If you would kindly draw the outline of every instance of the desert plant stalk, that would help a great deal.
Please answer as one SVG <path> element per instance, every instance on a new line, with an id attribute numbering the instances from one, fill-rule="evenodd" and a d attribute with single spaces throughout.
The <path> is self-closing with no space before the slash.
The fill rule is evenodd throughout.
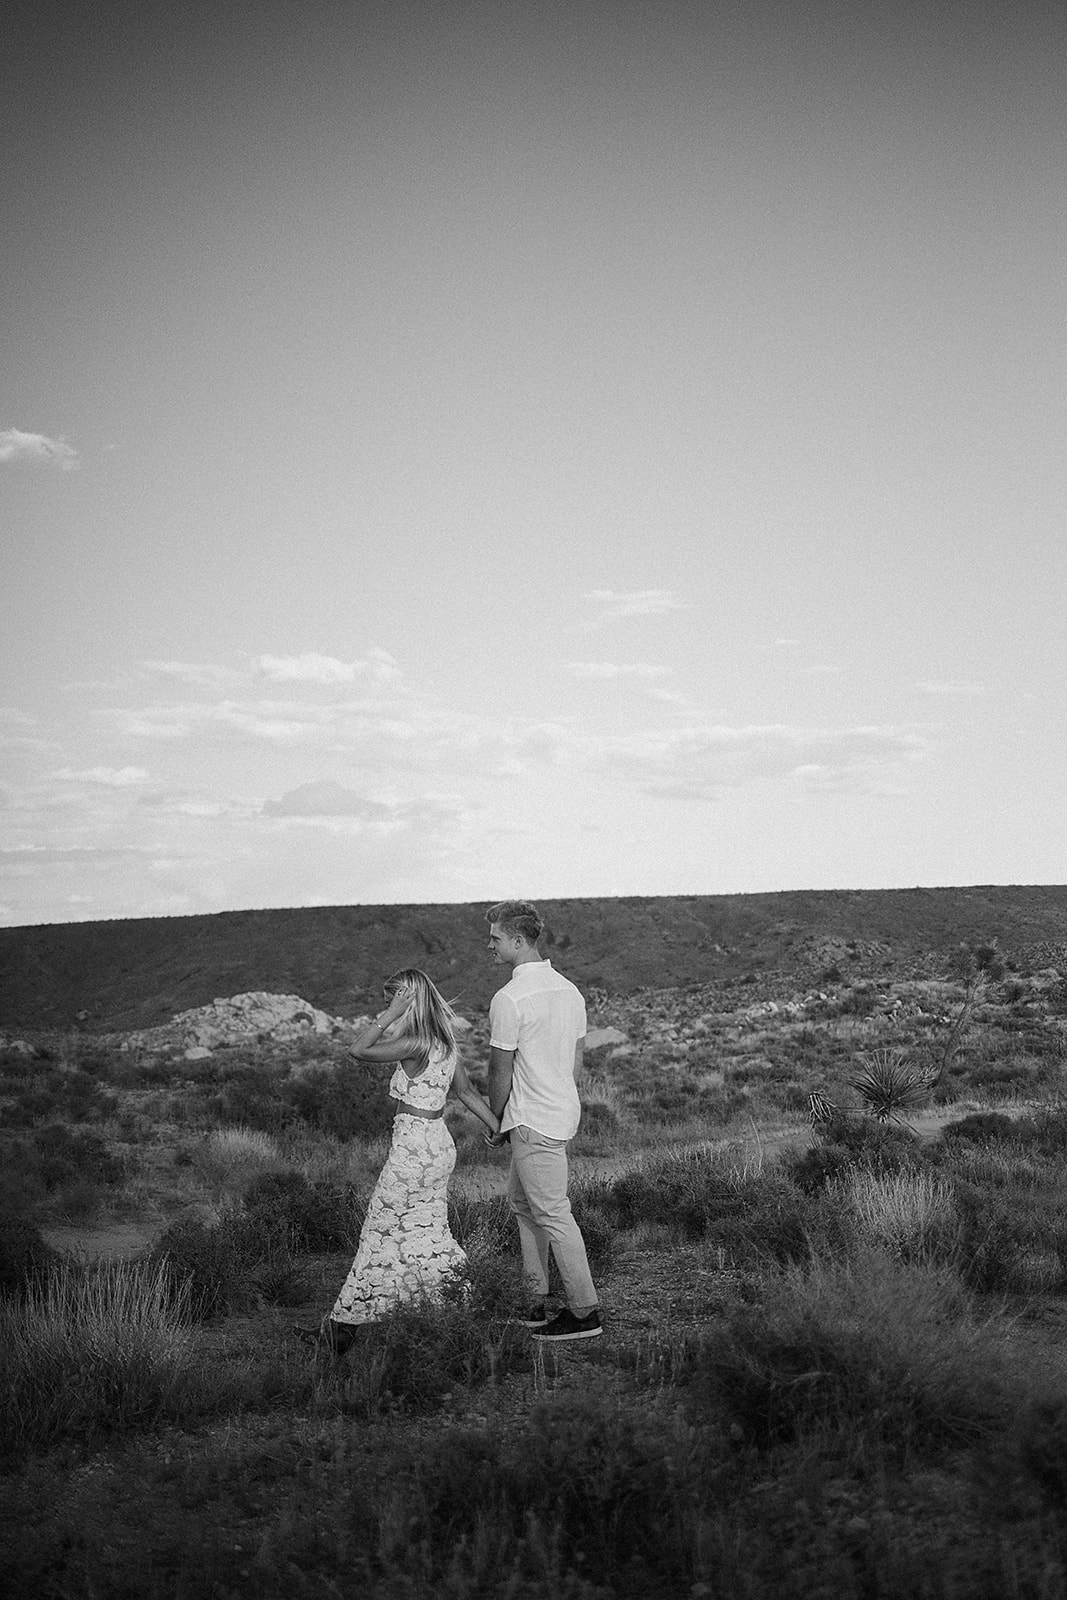
<path id="1" fill-rule="evenodd" d="M 87 1441 L 101 1434 L 143 1426 L 162 1415 L 177 1415 L 199 1382 L 193 1339 L 187 1327 L 187 1289 L 176 1290 L 164 1268 L 156 1262 L 118 1262 L 87 1268 L 65 1263 L 31 1286 L 23 1300 L 0 1311 L 0 1385 L 7 1396 L 1 1437 L 6 1450 L 45 1445 L 65 1438 Z"/>

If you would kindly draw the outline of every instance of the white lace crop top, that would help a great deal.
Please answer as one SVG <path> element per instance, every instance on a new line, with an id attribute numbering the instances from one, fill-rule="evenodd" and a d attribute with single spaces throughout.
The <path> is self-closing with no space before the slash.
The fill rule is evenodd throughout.
<path id="1" fill-rule="evenodd" d="M 423 1110 L 434 1111 L 443 1109 L 453 1077 L 456 1061 L 456 1052 L 435 1043 L 431 1048 L 427 1066 L 417 1078 L 410 1078 L 402 1063 L 398 1063 L 390 1082 L 389 1093 L 392 1098 Z"/>

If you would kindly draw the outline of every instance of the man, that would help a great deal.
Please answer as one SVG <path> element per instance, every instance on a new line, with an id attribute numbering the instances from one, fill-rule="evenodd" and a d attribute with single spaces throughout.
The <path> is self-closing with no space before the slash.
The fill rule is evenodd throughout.
<path id="1" fill-rule="evenodd" d="M 567 1142 L 578 1129 L 581 1108 L 574 1077 L 583 1057 L 586 1022 L 585 1003 L 579 990 L 543 959 L 537 946 L 545 924 L 534 906 L 525 901 L 505 901 L 485 913 L 490 926 L 489 947 L 497 964 L 512 968 L 512 978 L 491 1000 L 489 1095 L 491 1111 L 501 1119 L 500 1133 L 488 1141 L 496 1145 L 510 1139 L 509 1203 L 518 1223 L 524 1268 L 536 1301 L 525 1321 L 539 1339 L 562 1341 L 593 1338 L 602 1334 L 597 1295 L 590 1274 L 584 1241 L 568 1200 Z M 566 1304 L 551 1321 L 545 1308 L 550 1247 L 559 1268 Z"/>

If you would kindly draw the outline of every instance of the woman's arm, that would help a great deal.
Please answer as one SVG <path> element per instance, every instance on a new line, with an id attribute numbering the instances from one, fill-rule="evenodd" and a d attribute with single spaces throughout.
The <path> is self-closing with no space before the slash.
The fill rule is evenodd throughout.
<path id="1" fill-rule="evenodd" d="M 407 1059 L 417 1054 L 417 1042 L 412 1036 L 406 1035 L 388 1039 L 384 1037 L 390 1027 L 406 1013 L 410 1005 L 410 996 L 402 991 L 392 997 L 385 1010 L 361 1030 L 348 1048 L 348 1053 L 355 1058 L 394 1062 Z"/>
<path id="2" fill-rule="evenodd" d="M 459 1100 L 495 1134 L 499 1132 L 499 1118 L 495 1117 L 484 1100 L 474 1089 L 464 1066 L 457 1060 L 452 1081 L 452 1088 Z"/>

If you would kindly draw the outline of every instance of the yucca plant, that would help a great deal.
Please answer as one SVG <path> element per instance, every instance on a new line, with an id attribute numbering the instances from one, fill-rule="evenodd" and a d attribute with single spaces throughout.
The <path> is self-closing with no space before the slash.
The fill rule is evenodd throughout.
<path id="1" fill-rule="evenodd" d="M 898 1048 L 881 1048 L 859 1055 L 860 1070 L 845 1081 L 859 1096 L 866 1111 L 880 1123 L 899 1122 L 926 1104 L 939 1076 L 909 1063 L 906 1052 Z"/>

